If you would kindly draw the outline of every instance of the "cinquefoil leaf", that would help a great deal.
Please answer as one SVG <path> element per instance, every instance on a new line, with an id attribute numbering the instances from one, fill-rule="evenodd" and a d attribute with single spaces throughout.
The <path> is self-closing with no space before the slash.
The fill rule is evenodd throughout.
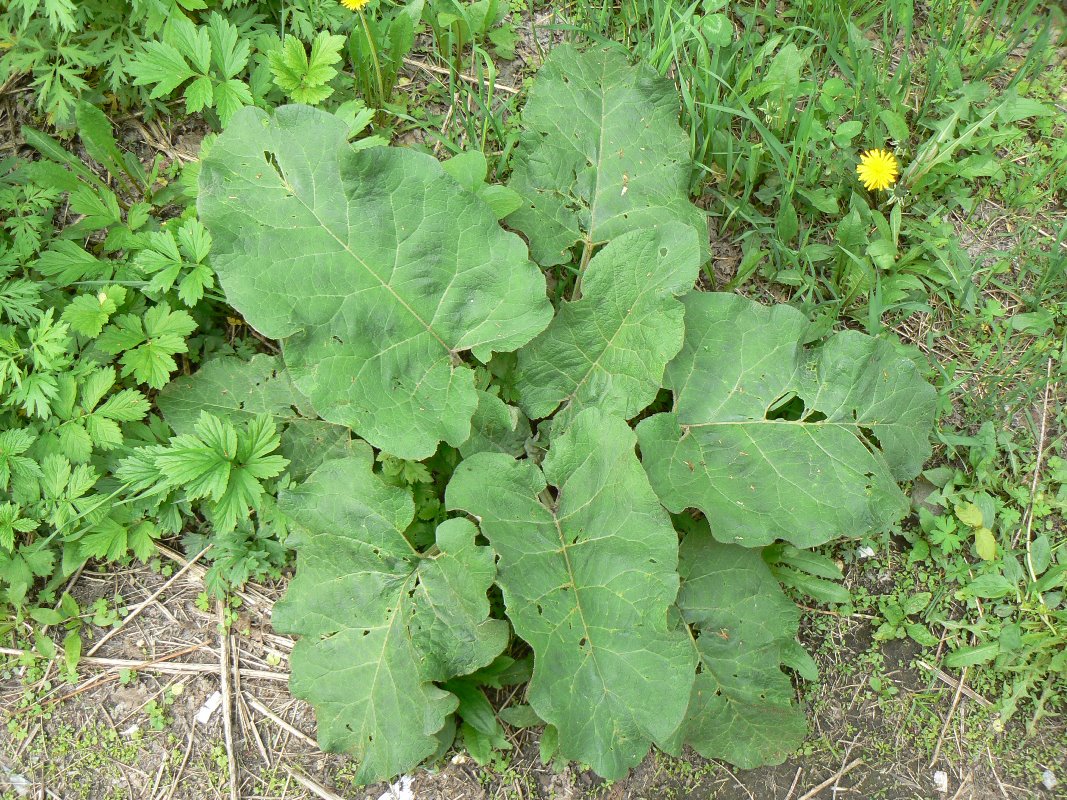
<path id="1" fill-rule="evenodd" d="M 532 646 L 535 664 L 527 698 L 539 717 L 558 729 L 560 755 L 586 763 L 604 777 L 617 778 L 642 760 L 652 742 L 666 741 L 682 722 L 694 677 L 695 654 L 684 631 L 670 628 L 667 617 L 678 591 L 677 535 L 650 487 L 635 454 L 635 436 L 624 421 L 591 408 L 578 414 L 569 428 L 553 442 L 541 470 L 529 461 L 517 461 L 503 454 L 478 453 L 460 463 L 446 491 L 447 506 L 474 514 L 498 557 L 499 582 L 514 631 Z"/>
<path id="2" fill-rule="evenodd" d="M 365 783 L 386 779 L 412 768 L 437 750 L 439 732 L 458 703 L 457 698 L 434 684 L 487 666 L 505 647 L 509 635 L 506 622 L 490 619 L 487 593 L 495 574 L 492 550 L 475 545 L 476 527 L 466 519 L 448 520 L 437 529 L 436 556 L 415 551 L 402 534 L 416 514 L 409 491 L 387 484 L 372 472 L 373 454 L 364 443 L 350 457 L 325 463 L 301 486 L 281 496 L 281 507 L 293 520 L 289 543 L 296 547 L 299 567 L 284 599 L 275 606 L 272 618 L 275 629 L 300 636 L 291 656 L 291 692 L 316 707 L 319 744 L 326 751 L 346 751 L 358 761 L 357 781 Z"/>
<path id="3" fill-rule="evenodd" d="M 351 441 L 350 432 L 346 427 L 318 420 L 308 400 L 296 389 L 281 358 L 258 353 L 247 361 L 231 355 L 207 361 L 194 374 L 171 381 L 157 396 L 156 402 L 165 419 L 179 435 L 191 432 L 202 410 L 237 423 L 262 414 L 270 415 L 281 430 L 280 453 L 289 460 L 289 474 L 295 481 L 303 480 L 322 463 L 346 455 Z"/>
<path id="4" fill-rule="evenodd" d="M 378 448 L 408 460 L 429 457 L 442 439 L 455 447 L 467 440 L 477 400 L 473 372 L 462 360 L 467 351 L 483 362 L 493 353 L 517 349 L 546 327 L 552 315 L 542 274 L 530 263 L 522 239 L 500 228 L 489 208 L 460 187 L 432 157 L 409 149 L 377 147 L 357 151 L 347 142 L 348 126 L 335 115 L 302 106 L 284 106 L 271 116 L 251 107 L 237 113 L 204 160 L 200 176 L 199 215 L 213 236 L 212 262 L 228 299 L 261 334 L 284 341 L 284 358 L 294 382 L 324 419 L 349 426 Z"/>
<path id="5" fill-rule="evenodd" d="M 523 129 L 509 186 L 521 196 L 524 204 L 507 218 L 508 224 L 528 236 L 533 259 L 546 266 L 569 261 L 568 249 L 578 241 L 597 246 L 628 231 L 679 220 L 694 227 L 706 248 L 707 224 L 704 214 L 689 202 L 689 188 L 692 165 L 688 138 L 677 123 L 679 104 L 675 85 L 644 65 L 632 66 L 619 49 L 594 49 L 583 53 L 566 44 L 555 47 L 537 74 L 522 116 Z"/>
<path id="6" fill-rule="evenodd" d="M 612 241 L 587 264 L 581 288 L 581 300 L 564 303 L 547 330 L 519 351 L 516 384 L 524 410 L 532 418 L 544 418 L 563 405 L 555 420 L 565 426 L 583 407 L 595 406 L 606 412 L 629 419 L 651 403 L 658 392 L 666 365 L 680 350 L 683 338 L 683 306 L 676 297 L 692 289 L 701 261 L 696 231 L 686 225 L 671 223 L 659 227 L 630 232 Z"/>
<path id="7" fill-rule="evenodd" d="M 683 618 L 692 628 L 701 667 L 695 681 L 684 728 L 684 741 L 707 758 L 721 758 L 745 769 L 767 764 L 779 764 L 801 745 L 806 734 L 805 713 L 793 703 L 794 693 L 791 681 L 780 669 L 784 649 L 793 646 L 801 617 L 795 604 L 784 595 L 758 550 L 714 541 L 704 520 L 693 524 L 680 547 L 679 564 L 683 584 L 677 602 Z"/>
<path id="8" fill-rule="evenodd" d="M 896 352 L 891 344 L 851 330 L 837 333 L 819 347 L 804 347 L 809 324 L 803 313 L 786 306 L 765 307 L 741 297 L 723 293 L 694 293 L 684 298 L 686 335 L 682 350 L 666 369 L 665 385 L 675 393 L 675 410 L 645 419 L 637 428 L 643 462 L 652 485 L 668 510 L 699 508 L 708 517 L 716 540 L 755 548 L 783 538 L 799 547 L 815 546 L 844 535 L 857 536 L 889 526 L 905 514 L 909 505 L 895 482 L 915 476 L 930 453 L 929 434 L 935 408 L 935 390 L 923 380 L 912 362 Z M 774 412 L 791 399 L 800 410 L 798 419 L 776 418 Z"/>

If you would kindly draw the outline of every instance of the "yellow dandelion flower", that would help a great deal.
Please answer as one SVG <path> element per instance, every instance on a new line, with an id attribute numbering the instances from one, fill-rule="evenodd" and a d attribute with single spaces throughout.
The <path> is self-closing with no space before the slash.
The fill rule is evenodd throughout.
<path id="1" fill-rule="evenodd" d="M 860 163 L 857 167 L 857 174 L 862 184 L 869 190 L 886 190 L 895 183 L 899 174 L 899 167 L 896 158 L 889 150 L 874 149 L 866 152 L 861 156 Z"/>
<path id="2" fill-rule="evenodd" d="M 367 5 L 370 0 L 340 0 L 340 3 L 346 8 L 354 12 L 358 11 Z"/>

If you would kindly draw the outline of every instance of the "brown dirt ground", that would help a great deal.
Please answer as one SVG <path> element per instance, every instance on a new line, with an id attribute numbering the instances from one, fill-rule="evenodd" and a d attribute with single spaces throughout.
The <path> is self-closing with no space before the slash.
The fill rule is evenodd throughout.
<path id="1" fill-rule="evenodd" d="M 0 770 L 26 777 L 29 797 L 53 800 L 195 800 L 230 797 L 223 709 L 216 711 L 205 726 L 193 721 L 199 707 L 222 685 L 222 644 L 229 650 L 231 740 L 236 766 L 235 792 L 243 800 L 378 800 L 388 786 L 357 787 L 344 758 L 321 754 L 314 745 L 313 710 L 287 693 L 287 657 L 293 641 L 270 630 L 270 609 L 282 586 L 246 586 L 236 622 L 222 635 L 216 610 L 202 611 L 194 601 L 203 588 L 199 563 L 181 574 L 182 558 L 174 554 L 169 578 L 142 565 L 117 572 L 82 571 L 69 589 L 84 607 L 96 598 L 121 599 L 130 613 L 125 624 L 80 666 L 77 682 L 67 683 L 53 674 L 31 685 L 46 714 L 21 712 L 26 670 L 8 666 L 0 683 L 0 708 L 27 737 L 0 730 Z M 847 617 L 825 612 L 808 613 L 802 638 L 818 656 L 823 680 L 804 688 L 812 732 L 804 751 L 780 766 L 742 772 L 687 752 L 681 759 L 653 753 L 626 779 L 609 785 L 588 772 L 567 768 L 558 772 L 539 763 L 536 731 L 511 731 L 512 750 L 507 762 L 481 769 L 463 752 L 450 751 L 441 764 L 413 772 L 416 800 L 647 800 L 701 798 L 720 800 L 842 800 L 849 798 L 991 800 L 1067 797 L 1039 789 L 1040 768 L 1067 777 L 1067 735 L 1061 722 L 1046 721 L 1035 739 L 1023 742 L 1012 732 L 997 734 L 980 696 L 962 693 L 945 731 L 938 763 L 930 767 L 931 736 L 941 730 L 956 692 L 955 679 L 917 666 L 917 654 L 900 641 L 885 644 L 883 673 L 899 693 L 891 702 L 869 688 L 865 655 L 869 650 L 872 620 L 860 614 Z M 180 684 L 181 690 L 167 711 L 164 729 L 153 731 L 146 706 Z M 850 572 L 848 582 L 877 592 L 879 582 L 890 581 L 886 568 Z M 949 793 L 937 793 L 931 776 L 939 768 L 949 775 Z M 811 791 L 858 759 L 862 761 L 812 795 Z M 84 651 L 88 653 L 105 632 L 96 628 Z M 134 678 L 123 684 L 121 669 L 134 669 Z"/>

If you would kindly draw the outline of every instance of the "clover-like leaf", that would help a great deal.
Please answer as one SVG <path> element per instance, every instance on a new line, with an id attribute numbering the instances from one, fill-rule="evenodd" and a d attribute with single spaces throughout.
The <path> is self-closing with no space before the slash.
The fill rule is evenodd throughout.
<path id="1" fill-rule="evenodd" d="M 498 556 L 498 579 L 513 627 L 534 650 L 534 670 L 527 697 L 538 716 L 559 730 L 559 754 L 586 763 L 606 778 L 618 777 L 645 757 L 652 742 L 666 741 L 682 722 L 694 677 L 695 654 L 684 631 L 670 628 L 667 617 L 678 591 L 677 535 L 650 487 L 635 454 L 635 436 L 623 420 L 590 408 L 577 415 L 569 428 L 553 442 L 540 471 L 534 464 L 494 453 L 478 453 L 460 463 L 446 491 L 446 505 L 473 513 Z"/>
<path id="2" fill-rule="evenodd" d="M 930 453 L 929 434 L 935 408 L 935 390 L 920 377 L 914 364 L 886 342 L 852 331 L 838 332 L 820 347 L 804 347 L 809 324 L 803 313 L 786 306 L 765 307 L 741 297 L 723 293 L 695 293 L 684 298 L 686 335 L 682 350 L 666 370 L 665 385 L 675 393 L 675 410 L 644 419 L 637 428 L 644 465 L 654 488 L 668 510 L 699 508 L 708 518 L 716 540 L 756 547 L 782 538 L 800 547 L 814 546 L 844 535 L 857 536 L 886 527 L 904 516 L 909 504 L 895 482 L 915 476 Z"/>
<path id="3" fill-rule="evenodd" d="M 448 520 L 437 529 L 436 554 L 416 552 L 402 534 L 416 514 L 409 491 L 386 483 L 372 471 L 373 453 L 365 444 L 355 447 L 355 455 L 323 464 L 304 484 L 281 496 L 281 506 L 294 522 L 290 540 L 298 555 L 298 570 L 284 599 L 275 606 L 272 618 L 276 630 L 301 636 L 291 656 L 291 693 L 309 701 L 317 711 L 319 744 L 326 751 L 346 751 L 358 761 L 357 780 L 365 782 L 387 779 L 418 764 L 438 749 L 437 733 L 457 706 L 458 698 L 434 685 L 488 665 L 505 647 L 509 635 L 506 622 L 490 619 L 487 593 L 495 574 L 492 550 L 475 544 L 476 528 L 466 519 Z"/>
<path id="4" fill-rule="evenodd" d="M 679 550 L 679 569 L 683 581 L 677 604 L 685 621 L 695 632 L 693 640 L 700 662 L 683 731 L 685 742 L 707 758 L 721 758 L 745 769 L 767 764 L 778 764 L 799 747 L 806 734 L 805 712 L 795 705 L 792 683 L 780 668 L 784 650 L 794 643 L 801 617 L 795 604 L 784 595 L 758 550 L 714 541 L 705 520 L 692 524 Z"/>
<path id="5" fill-rule="evenodd" d="M 507 223 L 527 236 L 534 259 L 545 266 L 567 262 L 569 249 L 579 241 L 591 248 L 629 231 L 677 221 L 691 225 L 706 244 L 707 226 L 705 215 L 688 200 L 691 171 L 690 142 L 677 122 L 679 106 L 675 85 L 645 65 L 631 66 L 622 50 L 599 48 L 583 52 L 565 43 L 554 48 L 537 74 L 522 114 L 523 129 L 509 186 L 521 195 L 524 205 L 507 217 Z"/>
<path id="6" fill-rule="evenodd" d="M 520 238 L 500 228 L 488 207 L 458 185 L 432 157 L 407 149 L 378 147 L 356 150 L 347 142 L 348 126 L 334 115 L 304 106 L 284 106 L 270 116 L 255 108 L 241 109 L 215 143 L 201 168 L 199 206 L 201 218 L 213 236 L 212 263 L 229 300 L 251 326 L 270 338 L 284 339 L 284 358 L 294 382 L 323 419 L 348 426 L 377 447 L 404 458 L 422 459 L 432 454 L 441 440 L 457 446 L 467 440 L 477 401 L 473 372 L 462 360 L 466 351 L 484 362 L 493 353 L 517 349 L 546 327 L 552 315 L 543 277 L 530 261 Z"/>
<path id="7" fill-rule="evenodd" d="M 683 339 L 683 306 L 676 297 L 691 289 L 698 273 L 700 261 L 699 241 L 693 228 L 677 223 L 622 234 L 593 257 L 584 273 L 580 301 L 564 303 L 547 330 L 519 351 L 516 384 L 523 408 L 532 419 L 546 417 L 563 404 L 555 420 L 565 425 L 580 409 L 590 406 L 629 419 L 651 403 L 658 393 L 666 364 L 680 351 Z"/>

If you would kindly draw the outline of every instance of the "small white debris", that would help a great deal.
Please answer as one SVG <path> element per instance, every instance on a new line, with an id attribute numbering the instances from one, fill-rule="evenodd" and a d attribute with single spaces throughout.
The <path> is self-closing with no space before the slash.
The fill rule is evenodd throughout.
<path id="1" fill-rule="evenodd" d="M 215 691 L 204 703 L 198 711 L 195 717 L 196 722 L 202 725 L 207 725 L 211 717 L 218 709 L 221 705 L 222 701 L 222 695 L 220 691 Z"/>
<path id="2" fill-rule="evenodd" d="M 452 757 L 451 762 L 454 765 L 462 765 L 468 762 L 467 756 L 461 753 Z"/>
<path id="3" fill-rule="evenodd" d="M 378 800 L 414 800 L 414 795 L 412 791 L 412 787 L 413 779 L 409 776 L 403 775 L 394 783 L 390 785 L 388 790 L 379 796 Z"/>
<path id="4" fill-rule="evenodd" d="M 936 790 L 941 793 L 947 793 L 949 784 L 947 772 L 938 770 L 934 773 L 933 778 L 934 785 Z"/>
<path id="5" fill-rule="evenodd" d="M 135 724 L 124 730 L 120 732 L 123 737 L 130 738 L 134 737 L 140 730 L 140 725 Z"/>
<path id="6" fill-rule="evenodd" d="M 24 776 L 13 771 L 6 767 L 2 767 L 5 774 L 4 782 L 11 786 L 19 797 L 27 797 L 30 791 L 31 785 L 30 781 Z"/>
<path id="7" fill-rule="evenodd" d="M 860 560 L 869 559 L 875 557 L 876 551 L 869 546 L 864 545 L 857 549 L 857 555 Z"/>
<path id="8" fill-rule="evenodd" d="M 1047 790 L 1051 791 L 1058 786 L 1059 782 L 1054 773 L 1050 769 L 1045 769 L 1042 775 L 1042 784 Z"/>

